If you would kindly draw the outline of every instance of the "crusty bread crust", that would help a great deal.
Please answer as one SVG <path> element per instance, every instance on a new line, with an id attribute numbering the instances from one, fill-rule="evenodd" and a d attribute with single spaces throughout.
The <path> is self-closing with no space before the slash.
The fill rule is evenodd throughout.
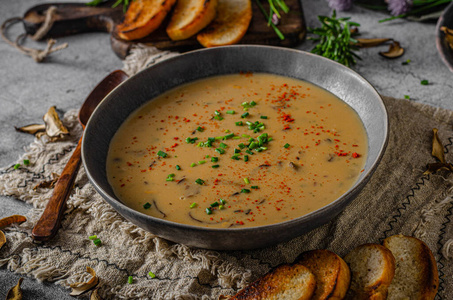
<path id="1" fill-rule="evenodd" d="M 216 17 L 210 24 L 197 35 L 197 40 L 205 47 L 211 47 L 235 44 L 240 41 L 245 34 L 249 26 L 252 16 L 251 0 L 219 0 Z"/>
<path id="2" fill-rule="evenodd" d="M 134 40 L 142 38 L 148 35 L 159 27 L 177 0 L 133 0 L 130 4 L 126 13 L 124 21 L 115 28 L 117 35 L 121 38 L 127 40 Z"/>
<path id="3" fill-rule="evenodd" d="M 298 264 L 288 265 L 287 263 L 276 268 L 240 291 L 229 300 L 256 300 L 260 299 L 273 300 L 310 300 L 314 292 L 316 285 L 315 277 L 309 269 L 302 265 Z"/>
<path id="4" fill-rule="evenodd" d="M 439 279 L 436 261 L 429 247 L 422 241 L 413 237 L 401 235 L 395 235 L 385 239 L 382 244 L 391 251 L 395 257 L 396 263 L 396 272 L 392 283 L 389 287 L 388 299 L 402 299 L 403 296 L 413 300 L 421 299 L 425 300 L 434 299 L 437 293 L 439 283 Z"/>
<path id="5" fill-rule="evenodd" d="M 205 27 L 215 18 L 218 0 L 178 0 L 169 23 L 166 30 L 169 37 L 173 40 L 183 40 L 189 38 L 197 33 Z"/>
<path id="6" fill-rule="evenodd" d="M 297 263 L 306 266 L 315 276 L 317 282 L 315 293 L 311 300 L 322 300 L 326 299 L 333 300 L 339 300 L 344 298 L 349 287 L 350 281 L 350 272 L 349 268 L 343 259 L 336 254 L 328 250 L 313 250 L 302 253 L 296 260 Z"/>
<path id="7" fill-rule="evenodd" d="M 388 288 L 391 283 L 395 273 L 395 260 L 391 252 L 386 248 L 378 244 L 364 244 L 355 248 L 345 256 L 345 260 L 348 264 L 350 268 L 352 277 L 350 289 L 348 292 L 346 299 L 373 299 L 375 300 L 387 298 Z M 370 261 L 378 261 L 377 265 L 371 265 Z"/>

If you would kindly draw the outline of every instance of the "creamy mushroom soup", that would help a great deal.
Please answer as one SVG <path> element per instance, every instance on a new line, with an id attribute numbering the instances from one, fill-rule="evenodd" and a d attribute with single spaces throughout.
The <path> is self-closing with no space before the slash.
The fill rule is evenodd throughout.
<path id="1" fill-rule="evenodd" d="M 107 160 L 107 173 L 109 181 L 118 198 L 133 209 L 155 217 L 175 222 L 199 226 L 224 228 L 251 227 L 276 223 L 293 219 L 314 211 L 332 202 L 351 188 L 363 170 L 367 153 L 367 139 L 364 127 L 355 111 L 334 95 L 312 84 L 300 80 L 268 74 L 246 73 L 208 78 L 180 86 L 161 95 L 136 110 L 121 126 L 111 142 Z"/>

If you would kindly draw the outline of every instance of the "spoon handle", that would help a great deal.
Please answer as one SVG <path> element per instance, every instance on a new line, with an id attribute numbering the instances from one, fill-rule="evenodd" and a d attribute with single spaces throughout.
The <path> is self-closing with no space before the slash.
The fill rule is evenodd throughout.
<path id="1" fill-rule="evenodd" d="M 61 219 L 64 213 L 66 206 L 66 202 L 72 190 L 81 162 L 81 139 L 80 139 L 73 153 L 55 185 L 53 193 L 41 217 L 34 227 L 32 233 L 33 240 L 44 241 L 51 239 L 57 232 L 60 226 Z"/>

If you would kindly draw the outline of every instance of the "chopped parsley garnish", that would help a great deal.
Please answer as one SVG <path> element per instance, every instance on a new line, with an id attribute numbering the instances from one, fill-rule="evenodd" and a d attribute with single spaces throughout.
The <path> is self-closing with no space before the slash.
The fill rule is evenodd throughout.
<path id="1" fill-rule="evenodd" d="M 199 178 L 196 180 L 195 181 L 196 183 L 200 185 L 202 185 L 206 182 L 205 181 Z"/>
<path id="2" fill-rule="evenodd" d="M 162 151 L 158 151 L 157 155 L 164 158 L 168 156 L 168 154 Z"/>
<path id="3" fill-rule="evenodd" d="M 152 205 L 148 202 L 144 204 L 143 207 L 145 209 L 149 209 L 151 206 Z"/>

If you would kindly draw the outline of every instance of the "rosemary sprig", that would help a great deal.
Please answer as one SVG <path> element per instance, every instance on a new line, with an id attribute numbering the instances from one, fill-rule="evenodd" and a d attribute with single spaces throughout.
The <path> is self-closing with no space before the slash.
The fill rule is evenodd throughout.
<path id="1" fill-rule="evenodd" d="M 112 8 L 114 8 L 122 4 L 123 6 L 123 12 L 126 13 L 128 7 L 130 2 L 130 0 L 117 0 L 112 6 Z M 88 6 L 97 6 L 106 1 L 104 0 L 92 0 L 92 1 L 85 4 Z"/>
<path id="2" fill-rule="evenodd" d="M 354 35 L 351 31 L 352 27 L 360 27 L 359 23 L 351 22 L 349 17 L 343 18 L 336 18 L 336 11 L 334 10 L 331 17 L 325 16 L 317 16 L 322 25 L 320 28 L 309 28 L 309 31 L 314 34 L 320 37 L 312 37 L 308 38 L 318 43 L 311 51 L 311 52 L 336 61 L 349 67 L 356 63 L 356 59 L 361 59 L 358 55 L 353 52 L 359 49 L 357 46 L 358 41 L 352 37 Z"/>

